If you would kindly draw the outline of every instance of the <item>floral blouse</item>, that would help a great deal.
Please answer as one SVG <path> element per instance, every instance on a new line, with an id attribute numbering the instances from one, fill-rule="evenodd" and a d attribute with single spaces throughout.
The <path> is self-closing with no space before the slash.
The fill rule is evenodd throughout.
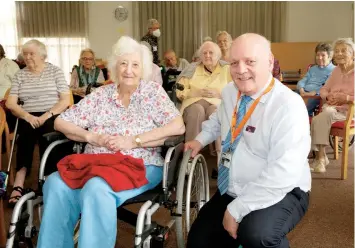
<path id="1" fill-rule="evenodd" d="M 78 103 L 60 115 L 61 118 L 96 133 L 114 135 L 133 136 L 149 131 L 167 124 L 175 118 L 180 115 L 179 112 L 162 87 L 162 86 L 154 82 L 148 82 L 140 81 L 138 88 L 131 96 L 129 105 L 126 109 L 118 98 L 117 86 L 112 84 L 98 88 Z M 153 147 L 151 148 L 136 148 L 129 150 L 125 150 L 119 151 L 123 154 L 137 158 L 142 158 L 145 164 L 149 164 L 162 166 L 164 161 L 160 153 L 161 147 Z M 101 153 L 112 153 L 114 152 L 104 147 L 97 147 L 87 143 L 84 153 L 96 154 Z"/>

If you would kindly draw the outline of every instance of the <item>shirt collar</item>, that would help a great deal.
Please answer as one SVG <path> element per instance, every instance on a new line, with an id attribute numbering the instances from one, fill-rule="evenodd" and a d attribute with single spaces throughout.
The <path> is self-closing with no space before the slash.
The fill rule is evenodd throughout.
<path id="1" fill-rule="evenodd" d="M 270 75 L 268 81 L 268 83 L 261 89 L 256 93 L 250 96 L 253 100 L 256 100 L 264 91 L 269 85 L 271 82 L 273 78 L 271 74 Z M 261 103 L 265 103 L 268 98 L 269 94 L 265 94 L 267 95 L 262 96 L 260 100 Z M 242 96 L 244 95 L 243 93 Z"/>
<path id="2" fill-rule="evenodd" d="M 111 100 L 115 102 L 118 107 L 124 107 L 121 100 L 118 99 L 118 95 L 119 95 L 117 88 L 120 86 L 116 84 L 113 84 L 112 88 L 113 92 L 112 93 Z M 141 92 L 142 87 L 144 82 L 141 79 L 137 88 L 130 97 L 130 103 L 134 103 L 137 99 Z"/>
<path id="3" fill-rule="evenodd" d="M 208 75 L 208 76 L 218 74 L 221 72 L 221 67 L 220 63 L 217 63 L 217 65 L 213 72 L 210 75 L 204 68 L 204 67 L 203 63 L 200 63 L 197 68 L 196 70 L 196 74 L 199 76 L 203 76 Z"/>

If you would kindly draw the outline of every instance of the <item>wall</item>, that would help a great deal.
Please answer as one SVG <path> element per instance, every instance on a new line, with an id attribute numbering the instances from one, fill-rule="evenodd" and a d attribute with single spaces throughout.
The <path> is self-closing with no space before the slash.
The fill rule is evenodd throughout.
<path id="1" fill-rule="evenodd" d="M 125 1 L 123 2 L 115 2 L 93 1 L 88 2 L 88 9 L 89 19 L 88 23 L 89 27 L 88 36 L 90 46 L 95 52 L 97 58 L 101 58 L 106 60 L 109 55 L 110 55 L 113 44 L 117 41 L 119 36 L 123 35 L 127 35 L 132 36 L 133 34 L 132 6 L 132 2 Z M 120 22 L 114 18 L 114 13 L 116 8 L 121 5 L 128 9 L 128 17 L 126 21 Z"/>
<path id="2" fill-rule="evenodd" d="M 303 1 L 298 2 L 288 2 L 287 10 L 288 12 L 286 24 L 286 30 L 285 42 L 302 42 L 325 41 L 332 41 L 340 37 L 354 37 L 354 15 L 353 2 L 340 2 L 342 1 L 334 2 L 307 2 Z"/>
<path id="3" fill-rule="evenodd" d="M 300 2 L 288 2 L 287 11 L 286 32 L 284 42 L 307 42 L 332 41 L 339 37 L 354 37 L 354 17 L 353 2 L 307 2 L 304 1 Z M 89 2 L 89 40 L 91 48 L 97 53 L 97 57 L 105 59 L 110 54 L 112 45 L 115 43 L 120 35 L 125 34 L 133 36 L 136 28 L 134 25 L 138 22 L 133 22 L 133 11 L 132 2 L 127 1 L 119 2 L 110 2 L 97 1 L 93 2 Z M 114 18 L 114 9 L 120 5 L 127 7 L 129 15 L 127 21 L 120 22 Z"/>

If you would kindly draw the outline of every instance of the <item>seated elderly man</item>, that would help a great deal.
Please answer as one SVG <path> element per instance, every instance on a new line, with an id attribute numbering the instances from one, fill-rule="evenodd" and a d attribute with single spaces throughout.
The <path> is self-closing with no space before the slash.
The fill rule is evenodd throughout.
<path id="1" fill-rule="evenodd" d="M 326 166 L 329 162 L 325 152 L 325 147 L 329 145 L 329 137 L 331 126 L 335 121 L 342 121 L 346 119 L 348 103 L 354 101 L 354 44 L 350 38 L 340 39 L 335 41 L 333 46 L 334 52 L 334 58 L 337 64 L 337 65 L 324 85 L 320 90 L 320 95 L 324 103 L 323 106 L 322 112 L 313 118 L 311 125 L 312 146 L 312 150 L 316 152 L 316 158 L 311 165 L 311 167 L 315 172 L 322 173 L 326 171 Z"/>
<path id="2" fill-rule="evenodd" d="M 177 58 L 175 51 L 171 49 L 168 49 L 164 54 L 164 58 L 165 66 L 166 70 L 173 69 L 177 70 L 178 71 L 182 71 L 187 67 L 189 66 L 189 62 L 186 59 L 182 58 Z"/>
<path id="3" fill-rule="evenodd" d="M 221 59 L 227 62 L 229 61 L 230 49 L 232 42 L 232 38 L 230 34 L 226 31 L 218 31 L 216 37 L 216 39 L 217 43 L 221 50 L 222 54 Z"/>
<path id="4" fill-rule="evenodd" d="M 44 138 L 42 138 L 43 134 L 54 131 L 54 120 L 53 116 L 59 114 L 65 110 L 69 105 L 70 100 L 69 95 L 69 88 L 61 69 L 45 61 L 47 56 L 47 51 L 45 45 L 41 42 L 37 40 L 30 40 L 23 45 L 22 52 L 26 65 L 24 69 L 18 71 L 14 77 L 8 99 L 6 103 L 7 108 L 19 119 L 18 126 L 18 134 L 16 158 L 16 174 L 13 191 L 9 200 L 10 205 L 15 204 L 24 193 L 23 186 L 24 188 L 25 179 L 30 173 L 32 167 L 33 153 L 35 148 L 35 144 L 39 141 L 39 149 L 41 158 L 48 145 Z M 18 105 L 18 100 L 24 101 L 24 105 Z"/>
<path id="5" fill-rule="evenodd" d="M 147 183 L 141 187 L 115 192 L 107 182 L 99 177 L 94 177 L 88 180 L 82 188 L 73 189 L 68 186 L 57 172 L 49 176 L 43 187 L 44 211 L 38 242 L 38 247 L 74 247 L 73 240 L 73 230 L 81 214 L 79 247 L 92 248 L 111 248 L 115 246 L 117 227 L 117 207 L 121 205 L 127 200 L 157 186 L 162 181 L 164 161 L 160 153 L 160 147 L 169 136 L 180 135 L 184 133 L 185 129 L 181 116 L 161 86 L 154 82 L 146 83 L 152 72 L 152 55 L 148 48 L 129 37 L 123 35 L 113 47 L 113 53 L 108 66 L 113 83 L 99 88 L 57 118 L 55 122 L 55 128 L 74 141 L 87 142 L 84 154 L 106 154 L 120 153 L 134 159 L 138 159 L 144 163 L 145 175 Z"/>
<path id="6" fill-rule="evenodd" d="M 315 57 L 316 65 L 312 66 L 308 71 L 304 78 L 297 83 L 297 88 L 301 96 L 312 96 L 319 95 L 320 89 L 325 83 L 335 67 L 331 61 L 333 53 L 333 49 L 329 44 L 325 43 L 319 43 L 315 49 Z M 307 108 L 309 116 L 312 116 L 316 108 L 320 104 L 320 100 L 316 99 L 308 99 L 307 104 Z"/>
<path id="7" fill-rule="evenodd" d="M 226 84 L 231 81 L 229 66 L 225 61 L 220 60 L 221 56 L 221 52 L 217 44 L 210 41 L 206 41 L 201 46 L 199 50 L 200 62 L 193 63 L 180 74 L 177 82 L 185 87 L 183 91 L 177 90 L 177 96 L 182 102 L 181 110 L 186 127 L 185 141 L 190 141 L 194 139 L 201 130 L 202 122 L 208 119 L 211 114 L 216 110 L 221 101 L 221 91 Z M 216 146 L 217 154 L 220 150 L 220 145 L 217 141 Z"/>

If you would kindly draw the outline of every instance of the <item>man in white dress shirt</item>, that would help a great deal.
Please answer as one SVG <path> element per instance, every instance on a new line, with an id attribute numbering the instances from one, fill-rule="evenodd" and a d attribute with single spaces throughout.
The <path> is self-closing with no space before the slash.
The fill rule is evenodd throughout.
<path id="1" fill-rule="evenodd" d="M 301 97 L 293 92 L 272 76 L 274 60 L 268 40 L 260 35 L 248 33 L 240 36 L 232 43 L 230 58 L 230 69 L 233 80 L 222 90 L 222 101 L 217 111 L 206 121 L 202 125 L 202 131 L 193 141 L 186 143 L 185 149 L 192 149 L 192 156 L 196 155 L 203 147 L 214 141 L 220 136 L 222 137 L 222 158 L 220 163 L 217 183 L 218 189 L 214 196 L 204 205 L 192 226 L 188 235 L 187 248 L 238 248 L 239 244 L 246 248 L 262 248 L 266 247 L 281 248 L 289 248 L 289 242 L 286 236 L 303 217 L 308 208 L 311 185 L 311 176 L 307 158 L 311 145 L 309 121 L 306 107 Z"/>

